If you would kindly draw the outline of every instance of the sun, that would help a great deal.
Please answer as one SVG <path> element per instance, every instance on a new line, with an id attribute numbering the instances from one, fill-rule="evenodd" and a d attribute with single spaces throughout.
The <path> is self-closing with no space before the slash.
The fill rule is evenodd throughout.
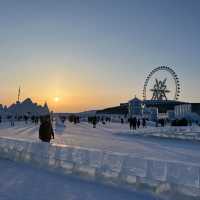
<path id="1" fill-rule="evenodd" d="M 54 102 L 59 102 L 60 101 L 60 97 L 56 96 L 53 98 Z"/>

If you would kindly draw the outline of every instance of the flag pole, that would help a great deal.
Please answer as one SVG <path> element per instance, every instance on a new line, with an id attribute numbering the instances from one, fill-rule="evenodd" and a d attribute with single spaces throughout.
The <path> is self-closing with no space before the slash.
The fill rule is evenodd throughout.
<path id="1" fill-rule="evenodd" d="M 19 85 L 18 94 L 18 103 L 20 99 L 21 89 Z"/>

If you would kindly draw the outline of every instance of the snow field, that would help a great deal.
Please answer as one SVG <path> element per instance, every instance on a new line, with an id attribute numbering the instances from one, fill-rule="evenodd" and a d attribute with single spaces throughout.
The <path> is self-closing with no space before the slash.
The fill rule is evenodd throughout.
<path id="1" fill-rule="evenodd" d="M 110 187 L 107 185 L 99 184 L 95 182 L 84 181 L 77 178 L 68 176 L 64 176 L 60 174 L 48 172 L 47 170 L 40 169 L 32 166 L 3 159 L 0 159 L 0 200 L 54 200 L 56 199 L 61 200 L 124 200 L 157 200 L 159 199 L 153 196 L 148 193 L 144 193 L 136 191 L 134 192 L 118 188 Z"/>
<path id="2" fill-rule="evenodd" d="M 161 128 L 150 127 L 146 128 L 141 128 L 135 132 L 129 130 L 128 124 L 111 123 L 105 124 L 107 125 L 98 124 L 96 129 L 92 128 L 92 125 L 84 122 L 76 125 L 67 122 L 65 127 L 55 126 L 55 138 L 52 142 L 56 144 L 61 144 L 73 146 L 79 146 L 89 148 L 98 149 L 103 151 L 112 152 L 126 153 L 131 155 L 135 157 L 148 158 L 160 160 L 173 161 L 177 161 L 189 163 L 200 164 L 200 153 L 199 155 L 200 147 L 199 142 L 183 140 L 169 139 L 165 139 L 158 137 L 151 137 L 152 133 L 165 135 L 163 134 L 170 128 L 166 127 L 165 129 Z M 14 127 L 10 127 L 10 123 L 4 123 L 0 124 L 0 138 L 1 136 L 19 139 L 24 139 L 28 141 L 32 141 L 39 142 L 38 135 L 38 131 L 39 127 L 31 123 L 27 124 L 23 122 L 17 122 Z M 199 133 L 199 129 L 192 129 L 191 131 Z M 143 133 L 149 134 L 149 137 L 145 137 Z M 179 128 L 182 130 L 184 128 Z M 171 135 L 174 133 L 172 131 Z"/>
<path id="3" fill-rule="evenodd" d="M 198 199 L 200 196 L 200 165 L 180 162 L 171 162 L 163 160 L 149 159 L 138 157 L 123 153 L 113 153 L 95 149 L 63 145 L 48 144 L 40 142 L 32 142 L 21 139 L 0 138 L 0 157 L 14 160 L 21 161 L 43 168 L 54 171 L 58 171 L 63 174 L 72 174 L 87 179 L 91 180 L 119 186 L 127 186 L 128 188 L 140 186 L 144 188 L 143 186 L 147 187 L 161 196 L 165 194 L 170 195 L 179 193 L 181 195 L 186 195 Z"/>

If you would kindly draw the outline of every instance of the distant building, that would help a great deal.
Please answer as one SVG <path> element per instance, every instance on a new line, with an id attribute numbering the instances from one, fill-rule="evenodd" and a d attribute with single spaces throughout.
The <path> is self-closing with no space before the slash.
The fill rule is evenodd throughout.
<path id="1" fill-rule="evenodd" d="M 200 103 L 191 103 L 192 107 L 192 112 L 197 114 L 200 115 Z"/>
<path id="2" fill-rule="evenodd" d="M 200 104 L 198 103 L 193 103 L 189 104 L 188 102 L 188 104 L 176 106 L 175 109 L 175 118 L 180 119 L 180 118 L 184 118 L 193 122 L 198 122 L 199 124 L 200 120 L 200 111 L 199 113 Z"/>
<path id="3" fill-rule="evenodd" d="M 144 107 L 143 112 L 143 117 L 147 118 L 151 121 L 157 121 L 158 117 L 158 108 L 154 107 L 150 108 Z"/>
<path id="4" fill-rule="evenodd" d="M 11 115 L 16 117 L 25 116 L 41 116 L 50 114 L 49 109 L 47 103 L 44 104 L 44 106 L 38 105 L 36 104 L 38 103 L 33 103 L 31 99 L 29 97 L 22 102 L 17 101 L 17 102 L 8 107 L 0 105 L 0 114 L 2 117 L 6 117 Z"/>
<path id="5" fill-rule="evenodd" d="M 150 110 L 150 114 L 149 119 L 151 121 L 157 121 L 158 119 L 158 108 L 154 107 L 152 108 L 147 108 Z"/>
<path id="6" fill-rule="evenodd" d="M 175 118 L 181 118 L 188 114 L 192 112 L 192 108 L 191 104 L 181 104 L 183 105 L 179 105 L 175 106 L 174 113 L 175 111 Z"/>
<path id="7" fill-rule="evenodd" d="M 139 99 L 135 97 L 135 98 L 129 101 L 128 104 L 128 112 L 130 117 L 133 116 L 142 116 L 142 101 Z"/>
<path id="8" fill-rule="evenodd" d="M 167 113 L 167 118 L 170 120 L 174 120 L 175 118 L 175 111 L 173 110 L 168 110 Z"/>
<path id="9" fill-rule="evenodd" d="M 126 103 L 122 103 L 121 102 L 119 106 L 112 107 L 97 111 L 97 114 L 109 114 L 114 115 L 114 114 L 127 116 L 131 115 L 135 115 L 140 116 L 143 114 L 143 116 L 148 118 L 150 119 L 154 118 L 155 120 L 157 113 L 159 119 L 162 118 L 167 118 L 171 120 L 176 118 L 179 117 L 183 116 L 184 113 L 187 113 L 187 118 L 193 118 L 197 119 L 200 118 L 200 103 L 194 103 L 184 102 L 172 100 L 146 100 L 142 101 L 137 98 L 135 98 Z M 151 112 L 152 108 L 158 109 Z M 155 114 L 150 114 L 153 112 Z M 150 115 L 154 115 L 154 117 L 152 116 Z"/>

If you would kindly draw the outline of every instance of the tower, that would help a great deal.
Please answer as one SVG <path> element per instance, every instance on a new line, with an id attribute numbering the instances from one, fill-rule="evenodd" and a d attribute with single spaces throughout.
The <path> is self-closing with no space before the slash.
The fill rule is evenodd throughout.
<path id="1" fill-rule="evenodd" d="M 18 91 L 17 103 L 21 102 L 20 101 L 21 89 L 20 85 Z"/>

